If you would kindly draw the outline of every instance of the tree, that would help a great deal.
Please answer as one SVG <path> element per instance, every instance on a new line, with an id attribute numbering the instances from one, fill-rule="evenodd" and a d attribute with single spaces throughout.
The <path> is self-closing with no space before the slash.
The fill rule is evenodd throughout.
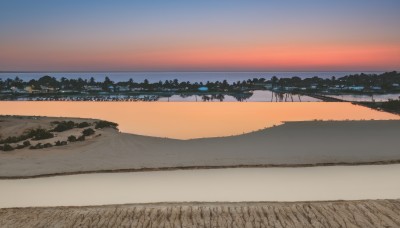
<path id="1" fill-rule="evenodd" d="M 111 86 L 115 83 L 109 79 L 110 78 L 106 76 L 104 81 L 103 84 L 102 89 L 104 90 L 108 90 L 109 86 Z"/>
<path id="2" fill-rule="evenodd" d="M 274 87 L 275 89 L 276 84 L 277 86 L 278 78 L 275 76 L 274 75 L 271 79 L 273 89 Z"/>
<path id="3" fill-rule="evenodd" d="M 97 85 L 96 84 L 95 80 L 92 76 L 89 81 L 89 85 L 93 86 Z"/>

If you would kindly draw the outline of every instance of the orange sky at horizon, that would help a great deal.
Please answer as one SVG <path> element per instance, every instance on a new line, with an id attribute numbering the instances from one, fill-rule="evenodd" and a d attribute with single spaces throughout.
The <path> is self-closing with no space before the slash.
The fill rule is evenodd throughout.
<path id="1" fill-rule="evenodd" d="M 45 49 L 38 50 L 35 46 L 21 50 L 10 47 L 0 47 L 1 52 L 5 53 L 0 58 L 3 63 L 9 63 L 9 67 L 3 70 L 16 70 L 23 66 L 32 70 L 39 70 L 51 64 L 53 70 L 68 68 L 87 70 L 95 69 L 114 70 L 172 70 L 177 68 L 191 70 L 223 69 L 230 70 L 305 70 L 309 69 L 320 70 L 328 69 L 333 70 L 395 70 L 399 69 L 400 57 L 400 45 L 370 45 L 366 44 L 358 45 L 320 45 L 307 44 L 305 45 L 251 45 L 239 47 L 223 46 L 204 46 L 170 49 L 149 49 L 142 51 L 136 51 L 129 48 L 123 49 L 101 49 L 97 51 L 79 52 L 73 48 L 69 50 Z"/>

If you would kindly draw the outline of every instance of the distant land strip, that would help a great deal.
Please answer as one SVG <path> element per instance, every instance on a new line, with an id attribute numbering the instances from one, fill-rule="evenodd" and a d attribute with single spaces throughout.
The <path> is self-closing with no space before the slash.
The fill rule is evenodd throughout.
<path id="1" fill-rule="evenodd" d="M 140 172 L 169 171 L 185 170 L 214 169 L 239 168 L 304 168 L 311 167 L 334 166 L 349 166 L 372 165 L 381 165 L 400 164 L 400 160 L 388 160 L 386 161 L 358 162 L 335 162 L 325 163 L 303 164 L 269 164 L 231 165 L 207 166 L 192 166 L 170 167 L 148 168 L 137 168 L 121 169 L 99 170 L 80 171 L 72 172 L 51 173 L 47 174 L 30 175 L 14 176 L 0 176 L 0 180 L 21 179 L 44 178 L 48 177 L 63 176 L 76 175 L 85 174 L 108 173 L 117 173 Z"/>

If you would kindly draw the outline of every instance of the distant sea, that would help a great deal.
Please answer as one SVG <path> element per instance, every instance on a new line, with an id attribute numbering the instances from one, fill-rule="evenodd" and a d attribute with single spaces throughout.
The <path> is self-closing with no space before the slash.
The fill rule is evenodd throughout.
<path id="1" fill-rule="evenodd" d="M 17 76 L 26 81 L 33 79 L 37 79 L 43 76 L 48 75 L 59 79 L 63 77 L 70 79 L 78 79 L 76 78 L 89 79 L 92 77 L 97 81 L 103 81 L 107 75 L 111 80 L 116 82 L 129 80 L 131 78 L 136 82 L 141 82 L 145 79 L 149 79 L 149 82 L 154 82 L 177 79 L 180 81 L 199 82 L 216 81 L 221 81 L 226 80 L 230 83 L 255 78 L 264 78 L 269 79 L 275 76 L 279 78 L 284 78 L 297 76 L 301 78 L 305 78 L 317 76 L 321 78 L 330 78 L 334 75 L 336 78 L 352 74 L 364 73 L 367 74 L 378 74 L 384 72 L 80 72 L 20 72 L 22 73 L 14 72 L 0 72 L 0 79 L 14 78 Z"/>

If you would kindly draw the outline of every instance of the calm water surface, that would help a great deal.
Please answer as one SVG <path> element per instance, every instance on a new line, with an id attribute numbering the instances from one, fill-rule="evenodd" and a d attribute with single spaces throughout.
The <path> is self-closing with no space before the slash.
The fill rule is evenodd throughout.
<path id="1" fill-rule="evenodd" d="M 309 96 L 301 95 L 297 95 L 286 93 L 275 93 L 271 91 L 263 90 L 256 90 L 251 92 L 251 97 L 245 97 L 240 101 L 247 102 L 316 102 L 321 100 Z M 196 95 L 184 96 L 178 95 L 174 95 L 168 98 L 166 97 L 162 97 L 157 101 L 168 102 L 166 101 L 173 102 L 197 102 L 204 101 L 203 96 Z M 221 102 L 237 102 L 238 99 L 230 95 L 224 95 L 222 99 L 214 98 L 210 95 L 206 95 L 206 97 L 210 97 L 211 99 L 206 101 Z"/>
<path id="2" fill-rule="evenodd" d="M 237 103 L 193 102 L 32 102 L 4 101 L 0 104 L 0 115 L 30 115 L 60 117 L 76 117 L 102 119 L 119 123 L 119 129 L 123 132 L 145 135 L 183 139 L 207 137 L 230 136 L 253 131 L 280 124 L 284 121 L 327 120 L 396 119 L 400 119 L 399 116 L 347 103 L 305 102 L 268 103 L 252 102 Z"/>
<path id="3" fill-rule="evenodd" d="M 369 102 L 373 101 L 380 102 L 388 101 L 390 99 L 395 100 L 400 99 L 400 93 L 396 94 L 385 94 L 367 95 L 330 95 L 330 97 L 332 97 L 347 101 L 355 101 L 360 102 L 365 101 Z"/>

